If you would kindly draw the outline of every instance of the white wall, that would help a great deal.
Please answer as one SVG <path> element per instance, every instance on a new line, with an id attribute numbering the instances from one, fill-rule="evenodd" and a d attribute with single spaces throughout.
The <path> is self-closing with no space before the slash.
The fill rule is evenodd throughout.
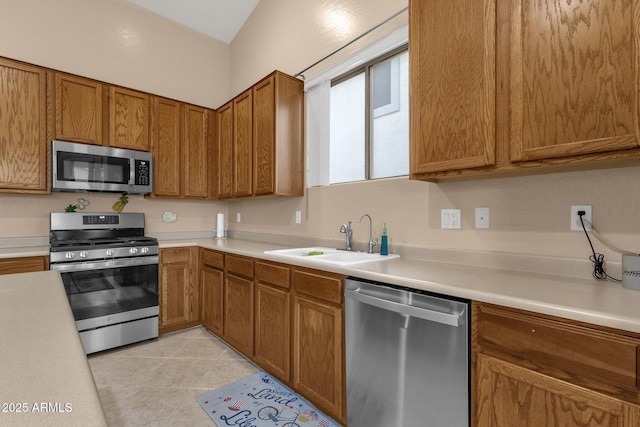
<path id="1" fill-rule="evenodd" d="M 306 197 L 251 200 L 231 202 L 155 201 L 133 197 L 128 209 L 146 212 L 150 232 L 212 229 L 215 225 L 215 212 L 227 211 L 231 229 L 275 234 L 343 239 L 338 229 L 345 220 L 353 220 L 356 240 L 361 244 L 366 240 L 367 226 L 356 221 L 364 211 L 372 215 L 378 233 L 383 221 L 388 223 L 391 247 L 399 243 L 416 246 L 472 249 L 577 258 L 588 258 L 589 248 L 583 233 L 569 231 L 570 204 L 592 204 L 596 228 L 610 241 L 620 247 L 640 252 L 640 170 L 636 167 L 438 184 L 397 179 L 307 189 Z M 294 74 L 405 6 L 407 0 L 262 0 L 229 48 L 161 18 L 144 13 L 124 0 L 10 0 L 0 0 L 0 55 L 14 58 L 215 108 L 275 69 Z M 75 202 L 77 195 L 66 193 L 49 196 L 0 195 L 0 237 L 45 236 L 48 230 L 48 213 Z M 463 230 L 439 230 L 440 208 L 462 208 Z M 327 28 L 323 17 L 328 10 L 344 10 L 354 27 L 343 31 Z M 491 208 L 490 230 L 474 230 L 473 225 L 473 207 L 484 206 Z M 404 15 L 345 50 L 345 54 L 407 22 Z M 109 209 L 116 196 L 96 195 L 87 197 L 93 202 L 89 209 Z M 122 30 L 126 28 L 135 28 L 142 42 L 130 46 L 123 44 Z M 178 212 L 178 222 L 166 225 L 159 220 L 164 209 Z M 595 242 L 597 249 L 604 252 L 612 262 L 620 258 Z M 303 211 L 303 224 L 294 224 L 295 210 Z M 323 64 L 305 74 L 310 77 L 327 65 Z M 236 212 L 242 212 L 242 223 L 234 223 Z"/>
<path id="2" fill-rule="evenodd" d="M 640 177 L 640 170 L 636 167 L 438 184 L 410 181 L 406 178 L 311 188 L 303 198 L 292 199 L 240 201 L 229 205 L 229 217 L 233 220 L 236 212 L 242 212 L 242 224 L 230 223 L 232 229 L 268 233 L 342 239 L 343 235 L 338 232 L 340 225 L 348 220 L 354 221 L 354 236 L 364 249 L 369 226 L 355 223 L 363 212 L 371 213 L 378 235 L 383 222 L 387 222 L 392 250 L 394 244 L 507 252 L 585 259 L 591 254 L 584 233 L 570 231 L 570 205 L 575 204 L 592 204 L 595 228 L 616 246 L 640 253 L 640 189 L 637 183 Z M 294 74 L 407 5 L 407 0 L 362 0 L 338 1 L 262 0 L 231 46 L 231 92 L 238 92 L 274 68 Z M 328 10 L 343 10 L 355 25 L 343 34 L 326 26 L 323 18 Z M 463 229 L 459 230 L 440 230 L 440 210 L 445 208 L 462 208 Z M 490 207 L 490 230 L 474 229 L 474 207 Z M 388 33 L 406 21 L 406 13 L 366 37 L 354 47 Z M 316 67 L 305 74 L 308 78 L 353 50 L 348 48 L 333 59 Z M 596 249 L 606 254 L 609 261 L 620 262 L 620 257 L 596 241 Z M 303 211 L 303 224 L 294 224 L 295 210 Z"/>
<path id="3" fill-rule="evenodd" d="M 156 94 L 215 109 L 229 98 L 229 45 L 219 42 L 152 13 L 125 0 L 0 0 L 0 55 L 67 72 Z"/>
<path id="4" fill-rule="evenodd" d="M 214 40 L 123 0 L 0 0 L 0 55 L 19 60 L 212 108 L 219 106 L 229 98 L 229 45 Z M 47 196 L 0 195 L 0 238 L 15 237 L 48 236 L 50 211 L 63 211 L 67 205 L 76 203 L 78 197 L 84 197 L 93 203 L 86 209 L 92 211 L 109 211 L 119 195 L 80 195 L 69 192 Z M 226 203 L 198 201 L 147 201 L 140 196 L 131 196 L 126 211 L 141 211 L 146 213 L 148 232 L 194 231 L 211 230 L 215 227 L 215 214 L 219 211 L 226 212 Z M 176 211 L 178 219 L 175 223 L 165 224 L 160 220 L 164 211 Z"/>

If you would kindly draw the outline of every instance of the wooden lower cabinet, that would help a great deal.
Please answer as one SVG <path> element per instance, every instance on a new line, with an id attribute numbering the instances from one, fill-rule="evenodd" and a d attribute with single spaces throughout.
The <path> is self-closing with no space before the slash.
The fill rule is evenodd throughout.
<path id="1" fill-rule="evenodd" d="M 30 257 L 21 257 L 0 259 L 0 274 L 10 274 L 30 272 L 45 271 L 49 269 L 49 262 L 47 256 L 34 256 Z"/>
<path id="2" fill-rule="evenodd" d="M 160 250 L 160 272 L 159 297 L 160 309 L 159 330 L 160 334 L 198 325 L 200 321 L 199 309 L 198 274 L 195 268 L 198 247 L 180 247 L 178 248 L 165 248 Z"/>
<path id="3" fill-rule="evenodd" d="M 230 255 L 225 255 L 224 313 L 224 329 L 223 338 L 239 351 L 249 358 L 253 358 L 254 350 L 254 261 L 248 258 Z"/>
<path id="4" fill-rule="evenodd" d="M 256 261 L 255 316 L 255 347 L 254 362 L 289 386 L 291 382 L 291 325 L 290 270 L 289 266 L 263 261 Z"/>
<path id="5" fill-rule="evenodd" d="M 201 268 L 200 272 L 201 284 L 201 314 L 202 324 L 209 330 L 217 335 L 222 336 L 223 332 L 224 306 L 224 254 L 219 252 L 203 249 L 201 251 Z"/>
<path id="6" fill-rule="evenodd" d="M 640 425 L 640 407 L 536 372 L 502 360 L 480 354 L 477 361 L 478 399 L 476 403 L 478 408 L 476 427 L 493 427 L 530 426 L 534 427 L 555 426 L 595 427 L 600 426 L 635 427 Z"/>
<path id="7" fill-rule="evenodd" d="M 292 272 L 293 302 L 293 388 L 337 421 L 345 423 L 346 417 L 345 350 L 344 345 L 344 306 L 343 302 L 344 276 L 311 269 L 294 268 Z"/>
<path id="8" fill-rule="evenodd" d="M 627 427 L 640 426 L 640 335 L 544 315 L 486 304 L 473 303 L 473 357 L 472 394 L 474 427 L 547 426 L 612 426 Z"/>

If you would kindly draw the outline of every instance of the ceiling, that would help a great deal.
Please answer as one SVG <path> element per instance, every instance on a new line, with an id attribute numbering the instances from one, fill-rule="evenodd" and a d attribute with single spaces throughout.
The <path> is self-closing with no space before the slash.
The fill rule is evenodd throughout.
<path id="1" fill-rule="evenodd" d="M 259 2 L 258 0 L 143 0 L 128 0 L 131 2 L 151 11 L 225 43 L 229 44 L 243 25 Z"/>

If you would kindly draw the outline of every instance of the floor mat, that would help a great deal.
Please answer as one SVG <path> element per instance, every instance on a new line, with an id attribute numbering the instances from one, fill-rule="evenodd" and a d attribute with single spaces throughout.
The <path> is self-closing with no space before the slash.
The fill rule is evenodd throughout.
<path id="1" fill-rule="evenodd" d="M 229 426 L 264 427 L 340 427 L 340 425 L 318 410 L 307 401 L 266 373 L 262 371 L 198 397 L 197 401 L 212 419 L 218 427 Z"/>

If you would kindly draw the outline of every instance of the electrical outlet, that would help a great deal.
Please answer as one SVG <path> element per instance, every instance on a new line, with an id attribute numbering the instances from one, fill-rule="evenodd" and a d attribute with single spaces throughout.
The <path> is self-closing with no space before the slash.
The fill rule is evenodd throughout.
<path id="1" fill-rule="evenodd" d="M 441 229 L 461 229 L 461 213 L 460 209 L 441 209 Z"/>
<path id="2" fill-rule="evenodd" d="M 489 207 L 479 207 L 475 209 L 475 229 L 489 229 Z"/>
<path id="3" fill-rule="evenodd" d="M 239 223 L 241 222 L 241 213 L 238 212 L 236 215 L 236 222 Z"/>
<path id="4" fill-rule="evenodd" d="M 301 211 L 296 211 L 295 214 L 295 222 L 296 224 L 300 224 L 302 219 L 301 216 Z"/>
<path id="5" fill-rule="evenodd" d="M 578 211 L 584 211 L 586 215 L 583 215 L 584 224 L 587 231 L 591 231 L 592 228 L 591 225 L 593 223 L 592 212 L 592 205 L 571 205 L 571 230 L 577 231 L 581 231 L 583 230 Z"/>

